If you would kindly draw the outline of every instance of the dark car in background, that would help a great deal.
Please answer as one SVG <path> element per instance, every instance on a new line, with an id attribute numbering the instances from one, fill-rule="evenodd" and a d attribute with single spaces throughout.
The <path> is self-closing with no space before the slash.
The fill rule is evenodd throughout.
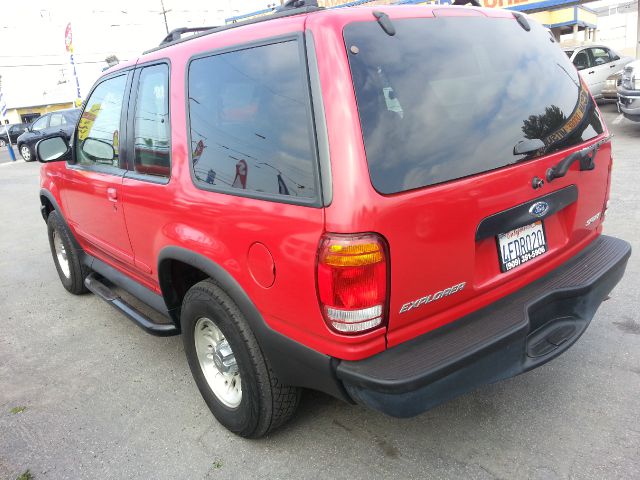
<path id="1" fill-rule="evenodd" d="M 5 147 L 9 141 L 12 144 L 16 144 L 18 137 L 27 129 L 27 124 L 23 123 L 19 123 L 21 124 L 3 125 L 0 128 L 0 147 Z"/>
<path id="2" fill-rule="evenodd" d="M 79 114 L 80 110 L 76 109 L 66 109 L 44 114 L 27 127 L 25 131 L 17 139 L 17 146 L 23 159 L 28 162 L 35 160 L 35 146 L 38 141 L 51 135 L 62 133 L 68 139 L 69 139 L 75 127 Z"/>

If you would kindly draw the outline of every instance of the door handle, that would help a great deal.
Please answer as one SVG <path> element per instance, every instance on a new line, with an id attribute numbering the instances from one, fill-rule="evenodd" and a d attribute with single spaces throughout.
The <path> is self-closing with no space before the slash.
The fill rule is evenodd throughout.
<path id="1" fill-rule="evenodd" d="M 617 65 L 613 64 L 609 66 L 609 68 L 613 68 Z"/>
<path id="2" fill-rule="evenodd" d="M 107 196 L 110 202 L 117 202 L 117 191 L 115 188 L 111 187 L 107 188 Z"/>
<path id="3" fill-rule="evenodd" d="M 592 71 L 589 71 L 588 74 L 593 74 L 594 73 L 593 69 Z"/>

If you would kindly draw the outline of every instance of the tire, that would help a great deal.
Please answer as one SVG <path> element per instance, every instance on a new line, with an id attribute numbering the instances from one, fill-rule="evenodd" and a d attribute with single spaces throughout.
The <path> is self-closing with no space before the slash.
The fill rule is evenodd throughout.
<path id="1" fill-rule="evenodd" d="M 23 144 L 19 147 L 20 153 L 25 162 L 30 162 L 35 160 L 35 157 L 32 151 L 28 145 Z"/>
<path id="2" fill-rule="evenodd" d="M 182 306 L 181 323 L 185 353 L 195 381 L 203 397 L 216 419 L 231 432 L 246 438 L 260 438 L 283 424 L 294 414 L 300 399 L 300 388 L 282 385 L 271 370 L 246 320 L 234 302 L 213 280 L 207 279 L 193 286 L 186 294 Z M 214 330 L 202 330 L 208 320 L 223 336 L 222 343 L 227 342 L 233 356 L 239 377 L 219 371 L 220 358 L 204 360 L 201 349 L 209 347 L 208 352 L 212 352 L 221 345 L 220 339 L 214 341 L 213 336 L 207 336 L 202 332 Z M 216 372 L 217 386 L 221 387 L 223 379 L 229 379 L 227 395 L 216 391 L 215 382 L 211 382 L 211 372 Z M 240 400 L 232 394 L 239 384 L 241 392 Z M 218 341 L 216 348 L 210 348 Z M 203 368 L 201 361 L 207 362 Z"/>
<path id="3" fill-rule="evenodd" d="M 62 284 L 66 290 L 73 294 L 78 295 L 88 292 L 84 282 L 89 270 L 82 264 L 80 257 L 74 246 L 71 234 L 56 210 L 50 212 L 47 220 L 48 234 L 49 241 L 54 263 Z"/>
<path id="4" fill-rule="evenodd" d="M 1 138 L 0 139 L 0 147 L 5 147 L 7 145 L 7 141 L 5 139 Z"/>

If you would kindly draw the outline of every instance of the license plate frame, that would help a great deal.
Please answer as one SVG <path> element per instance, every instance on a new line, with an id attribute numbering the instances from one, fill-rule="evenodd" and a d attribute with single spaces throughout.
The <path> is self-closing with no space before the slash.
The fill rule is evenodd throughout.
<path id="1" fill-rule="evenodd" d="M 532 260 L 548 252 L 548 244 L 546 232 L 543 220 L 537 220 L 529 224 L 525 225 L 504 233 L 498 234 L 495 238 L 498 251 L 498 259 L 501 272 L 505 273 L 515 269 Z"/>

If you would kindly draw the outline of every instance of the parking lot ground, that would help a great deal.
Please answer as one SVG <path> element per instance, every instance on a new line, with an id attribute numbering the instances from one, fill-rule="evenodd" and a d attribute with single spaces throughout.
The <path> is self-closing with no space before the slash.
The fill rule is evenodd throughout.
<path id="1" fill-rule="evenodd" d="M 12 163 L 12 161 L 7 147 L 1 147 L 0 150 L 0 165 L 7 163 Z M 17 146 L 12 146 L 16 159 L 22 162 L 22 159 L 18 151 Z"/>
<path id="2" fill-rule="evenodd" d="M 230 434 L 213 419 L 190 376 L 180 337 L 160 338 L 149 336 L 95 296 L 72 296 L 62 289 L 50 256 L 45 226 L 38 209 L 38 163 L 19 163 L 0 168 L 0 191 L 3 224 L 0 233 L 0 477 L 12 479 L 29 468 L 35 479 L 256 479 L 306 478 L 357 479 L 363 478 L 522 479 L 640 479 L 640 277 L 640 125 L 619 118 L 614 104 L 602 106 L 603 114 L 615 135 L 612 195 L 604 232 L 629 240 L 635 247 L 624 280 L 601 307 L 585 335 L 566 354 L 538 369 L 460 397 L 415 418 L 398 420 L 312 392 L 307 392 L 293 421 L 268 438 L 252 442 Z"/>

